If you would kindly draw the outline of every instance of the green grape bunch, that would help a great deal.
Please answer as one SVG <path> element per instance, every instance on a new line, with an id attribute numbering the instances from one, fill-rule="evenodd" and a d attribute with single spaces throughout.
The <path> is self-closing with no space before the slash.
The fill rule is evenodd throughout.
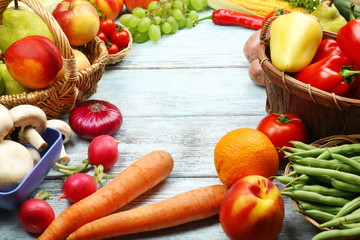
<path id="1" fill-rule="evenodd" d="M 155 42 L 161 39 L 161 35 L 167 35 L 176 33 L 180 29 L 186 28 L 190 29 L 194 26 L 194 22 L 198 20 L 198 12 L 206 6 L 207 6 L 207 0 L 162 0 L 150 2 L 146 10 L 140 7 L 134 8 L 132 12 L 122 15 L 119 20 L 121 24 L 128 28 L 133 38 L 134 42 L 141 43 L 148 41 L 149 39 Z"/>

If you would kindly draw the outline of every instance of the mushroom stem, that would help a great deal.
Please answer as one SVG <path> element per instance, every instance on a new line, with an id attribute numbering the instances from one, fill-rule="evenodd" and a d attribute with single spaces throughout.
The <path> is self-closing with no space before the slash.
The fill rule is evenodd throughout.
<path id="1" fill-rule="evenodd" d="M 41 156 L 39 152 L 34 148 L 30 146 L 26 146 L 26 147 L 30 153 L 34 161 L 34 165 L 35 165 L 41 160 Z"/>
<path id="2" fill-rule="evenodd" d="M 24 138 L 34 147 L 40 152 L 43 151 L 47 147 L 47 143 L 35 129 L 31 127 L 27 127 L 24 131 Z"/>
<path id="3" fill-rule="evenodd" d="M 69 163 L 70 159 L 70 158 L 67 154 L 65 150 L 65 148 L 63 144 L 62 147 L 58 161 L 60 164 L 67 165 Z"/>

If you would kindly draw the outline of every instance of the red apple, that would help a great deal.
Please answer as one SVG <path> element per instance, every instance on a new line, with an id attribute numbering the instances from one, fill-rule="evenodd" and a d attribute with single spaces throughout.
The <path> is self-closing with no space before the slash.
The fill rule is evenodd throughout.
<path id="1" fill-rule="evenodd" d="M 237 239 L 248 240 L 273 240 L 281 232 L 284 216 L 284 203 L 281 193 L 274 183 L 273 183 L 267 178 L 257 175 L 251 175 L 240 179 L 233 185 L 231 187 L 225 196 L 220 206 L 219 217 L 222 228 L 228 237 L 233 240 Z"/>
<path id="2" fill-rule="evenodd" d="M 146 9 L 150 2 L 155 1 L 153 0 L 124 0 L 124 3 L 126 7 L 126 9 L 130 11 L 131 12 L 132 12 L 134 8 L 139 7 Z"/>
<path id="3" fill-rule="evenodd" d="M 89 42 L 94 39 L 97 34 L 99 30 L 100 22 L 99 16 L 95 7 L 91 3 L 86 0 L 64 0 L 59 3 L 52 13 L 54 17 L 57 21 L 70 42 L 70 45 L 74 46 L 78 46 L 83 45 Z"/>
<path id="4" fill-rule="evenodd" d="M 37 35 L 30 35 L 32 36 L 25 37 L 12 44 L 7 50 L 5 54 L 5 63 L 9 73 L 14 79 L 24 86 L 31 89 L 38 89 L 47 87 L 57 79 L 57 76 L 63 65 L 61 53 L 58 47 L 49 39 L 45 37 Z"/>
<path id="5" fill-rule="evenodd" d="M 91 2 L 95 3 L 98 8 L 100 9 L 100 12 L 112 19 L 114 20 L 118 17 L 122 10 L 124 5 L 123 0 L 91 0 Z"/>

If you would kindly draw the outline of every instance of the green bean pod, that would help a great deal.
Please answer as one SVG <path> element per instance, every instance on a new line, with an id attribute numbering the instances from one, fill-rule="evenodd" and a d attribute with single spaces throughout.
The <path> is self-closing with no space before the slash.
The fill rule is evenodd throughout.
<path id="1" fill-rule="evenodd" d="M 356 198 L 355 198 L 343 206 L 341 210 L 336 214 L 335 218 L 338 218 L 346 215 L 354 211 L 355 210 L 360 208 L 360 196 Z"/>
<path id="2" fill-rule="evenodd" d="M 356 212 L 358 213 L 353 213 L 342 217 L 333 219 L 329 221 L 323 223 L 319 225 L 321 228 L 334 227 L 339 227 L 342 223 L 346 222 L 347 223 L 355 223 L 360 221 L 360 213 Z"/>
<path id="3" fill-rule="evenodd" d="M 299 201 L 306 201 L 325 204 L 333 206 L 337 206 L 341 207 L 350 201 L 346 199 L 341 197 L 326 196 L 315 192 L 311 192 L 302 190 L 295 190 L 290 192 L 282 191 L 281 194 L 287 196 L 288 196 Z"/>
<path id="4" fill-rule="evenodd" d="M 320 211 L 329 213 L 334 215 L 334 216 L 340 211 L 342 207 L 339 207 L 327 205 L 319 203 L 301 202 L 299 202 L 299 206 L 301 210 L 305 211 L 310 210 L 318 210 Z"/>
<path id="5" fill-rule="evenodd" d="M 344 191 L 334 188 L 329 188 L 322 185 L 302 185 L 298 184 L 284 189 L 286 191 L 302 190 L 306 191 L 315 192 L 323 195 L 330 196 L 347 198 L 348 197 L 353 197 L 356 195 L 355 194 L 350 192 Z"/>
<path id="6" fill-rule="evenodd" d="M 287 185 L 294 184 L 303 184 L 307 183 L 311 180 L 310 177 L 309 177 L 305 175 L 302 175 L 298 177 L 284 176 L 274 176 L 273 178 L 277 179 L 280 183 Z"/>
<path id="7" fill-rule="evenodd" d="M 335 215 L 330 213 L 321 211 L 322 210 L 313 209 L 311 210 L 300 210 L 299 212 L 315 220 L 320 221 L 329 221 L 333 219 Z"/>
<path id="8" fill-rule="evenodd" d="M 293 162 L 300 165 L 314 167 L 320 168 L 331 169 L 345 172 L 354 173 L 360 174 L 360 171 L 346 164 L 344 164 L 339 161 L 326 160 L 313 158 L 298 158 L 300 159 L 290 160 Z"/>
<path id="9" fill-rule="evenodd" d="M 360 185 L 360 176 L 355 174 L 343 172 L 335 170 L 310 167 L 303 166 L 299 165 L 294 165 L 292 166 L 295 171 L 299 173 L 313 176 L 317 176 L 321 175 L 326 176 L 344 181 L 345 182 Z"/>
<path id="10" fill-rule="evenodd" d="M 317 147 L 309 144 L 303 143 L 305 142 L 297 141 L 290 141 L 290 142 L 294 147 L 304 150 L 308 150 L 317 149 Z"/>
<path id="11" fill-rule="evenodd" d="M 355 184 L 344 182 L 344 181 L 333 178 L 331 178 L 331 185 L 335 188 L 346 191 L 356 193 L 360 193 L 360 186 Z"/>
<path id="12" fill-rule="evenodd" d="M 334 229 L 327 231 L 323 231 L 319 233 L 312 238 L 312 240 L 320 240 L 335 239 L 354 238 L 359 238 L 360 236 L 360 227 L 355 227 L 357 228 L 345 229 Z"/>
<path id="13" fill-rule="evenodd" d="M 331 153 L 331 155 L 333 158 L 343 162 L 351 166 L 360 171 L 360 163 L 352 159 L 339 154 L 333 153 Z"/>

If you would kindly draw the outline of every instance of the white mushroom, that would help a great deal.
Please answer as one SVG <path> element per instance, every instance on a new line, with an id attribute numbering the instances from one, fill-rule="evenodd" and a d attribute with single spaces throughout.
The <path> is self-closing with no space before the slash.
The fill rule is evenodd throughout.
<path id="1" fill-rule="evenodd" d="M 9 110 L 3 105 L 0 104 L 0 140 L 4 139 L 8 134 L 10 132 L 13 130 L 14 124 L 12 117 L 10 114 Z"/>
<path id="2" fill-rule="evenodd" d="M 0 142 L 0 190 L 5 191 L 15 187 L 19 183 L 23 180 L 26 175 L 31 171 L 34 165 L 33 160 L 29 152 L 26 147 L 21 144 L 11 140 L 4 140 Z"/>
<path id="3" fill-rule="evenodd" d="M 47 127 L 48 127 L 54 128 L 60 131 L 62 135 L 63 143 L 64 144 L 66 144 L 71 138 L 72 134 L 72 130 L 70 126 L 64 121 L 59 119 L 52 119 L 47 121 Z M 70 157 L 66 153 L 64 145 L 62 147 L 58 162 L 65 165 L 70 161 Z"/>
<path id="4" fill-rule="evenodd" d="M 33 159 L 34 163 L 35 166 L 41 159 L 41 155 L 40 154 L 34 147 L 30 146 L 25 146 L 30 153 Z"/>
<path id="5" fill-rule="evenodd" d="M 11 134 L 11 139 L 18 142 L 22 144 L 26 144 L 30 143 L 34 147 L 40 152 L 44 150 L 47 146 L 46 141 L 40 135 L 46 130 L 47 124 L 47 119 L 46 115 L 44 111 L 38 107 L 31 105 L 26 104 L 22 104 L 10 109 L 10 113 L 13 119 L 14 123 L 14 130 Z"/>

